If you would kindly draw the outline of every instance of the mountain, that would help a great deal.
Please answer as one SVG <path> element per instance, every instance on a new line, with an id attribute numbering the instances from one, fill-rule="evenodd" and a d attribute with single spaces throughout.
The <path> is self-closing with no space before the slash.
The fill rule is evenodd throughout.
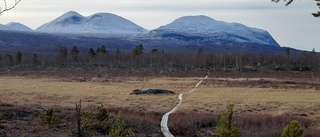
<path id="1" fill-rule="evenodd" d="M 174 41 L 168 41 L 152 39 L 134 39 L 134 40 L 121 37 L 116 37 L 102 38 L 96 37 L 76 36 L 72 36 L 56 35 L 52 34 L 35 32 L 27 33 L 22 33 L 18 31 L 6 31 L 0 30 L 0 56 L 8 53 L 20 51 L 24 53 L 43 53 L 45 54 L 56 53 L 56 47 L 60 45 L 64 45 L 70 49 L 74 46 L 77 46 L 80 51 L 84 53 L 88 52 L 89 48 L 95 49 L 104 45 L 106 46 L 109 51 L 115 51 L 118 47 L 122 51 L 126 51 L 131 52 L 137 45 L 142 44 L 144 47 L 146 53 L 154 49 L 163 50 L 166 52 L 173 52 L 196 51 L 201 48 L 203 51 L 242 52 L 270 53 L 285 53 L 286 48 L 279 47 L 267 45 L 263 45 L 247 43 L 225 42 L 220 42 L 220 44 L 216 44 L 215 42 L 199 43 L 188 44 L 179 42 L 174 43 Z M 290 53 L 295 54 L 301 52 L 291 48 Z"/>
<path id="2" fill-rule="evenodd" d="M 147 32 L 147 30 L 124 18 L 110 13 L 99 13 L 91 15 L 92 16 L 85 17 L 76 12 L 72 11 L 69 11 L 56 19 L 37 28 L 36 31 L 49 33 L 72 34 L 91 34 L 96 35 L 94 34 L 115 35 L 131 35 L 145 33 Z"/>
<path id="3" fill-rule="evenodd" d="M 244 52 L 275 53 L 282 53 L 286 50 L 278 44 L 267 31 L 260 29 L 250 27 L 237 23 L 229 23 L 215 20 L 209 17 L 201 15 L 199 16 L 186 16 L 179 18 L 168 24 L 153 30 L 149 31 L 139 26 L 128 20 L 113 14 L 107 13 L 98 13 L 85 17 L 76 12 L 70 11 L 50 22 L 45 24 L 33 31 L 21 33 L 21 31 L 11 31 L 14 30 L 30 30 L 17 23 L 5 25 L 0 25 L 0 46 L 2 50 L 6 49 L 7 51 L 12 50 L 21 49 L 32 52 L 53 51 L 57 45 L 63 45 L 69 47 L 76 46 L 80 49 L 86 50 L 90 48 L 95 48 L 104 45 L 110 50 L 114 50 L 118 48 L 124 51 L 131 51 L 137 45 L 142 44 L 147 52 L 153 49 L 178 52 L 181 51 L 194 51 L 200 49 L 208 51 L 220 51 L 227 52 L 231 51 Z"/>
<path id="4" fill-rule="evenodd" d="M 0 24 L 0 30 L 9 31 L 22 31 L 29 32 L 33 31 L 32 29 L 20 23 L 14 22 L 10 22 L 12 23 L 9 23 L 5 25 Z"/>
<path id="5" fill-rule="evenodd" d="M 274 46 L 279 47 L 279 45 L 272 37 L 267 31 L 255 28 L 248 27 L 244 25 L 237 23 L 228 23 L 221 21 L 217 21 L 209 17 L 201 15 L 202 16 L 185 16 L 177 19 L 168 25 L 162 26 L 149 32 L 149 36 L 153 37 L 153 39 L 158 39 L 166 41 L 171 40 L 177 40 L 186 43 L 217 42 L 217 43 L 221 42 L 250 43 L 257 44 Z"/>
<path id="6" fill-rule="evenodd" d="M 6 31 L 0 30 L 0 57 L 2 53 L 9 53 L 13 51 L 15 52 L 19 50 L 25 53 L 56 53 L 56 46 L 63 45 L 69 48 L 73 46 L 77 46 L 80 51 L 81 49 L 85 54 L 90 47 L 95 49 L 104 45 L 108 48 L 106 49 L 113 51 L 119 48 L 123 51 L 130 50 L 134 48 L 138 43 L 133 42 L 127 40 L 123 38 L 100 38 L 96 37 L 74 36 L 67 36 L 57 35 L 45 33 L 36 32 L 28 33 L 22 33 L 18 31 Z"/>

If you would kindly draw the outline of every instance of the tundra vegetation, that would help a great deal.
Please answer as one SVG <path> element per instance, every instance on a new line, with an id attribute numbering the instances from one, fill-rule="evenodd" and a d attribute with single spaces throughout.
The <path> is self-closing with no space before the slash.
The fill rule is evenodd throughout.
<path id="1" fill-rule="evenodd" d="M 0 136 L 53 136 L 57 135 L 70 136 L 162 136 L 159 125 L 163 114 L 170 110 L 178 101 L 176 95 L 192 89 L 195 83 L 208 73 L 210 78 L 204 81 L 194 93 L 187 95 L 177 112 L 169 116 L 169 129 L 174 136 L 227 136 L 231 133 L 237 136 L 251 136 L 272 137 L 287 134 L 294 134 L 313 137 L 320 134 L 319 126 L 320 120 L 319 92 L 320 88 L 319 74 L 320 62 L 319 54 L 314 49 L 310 52 L 295 52 L 291 49 L 284 50 L 283 53 L 266 53 L 222 52 L 206 51 L 201 49 L 193 52 L 170 52 L 160 49 L 146 50 L 141 44 L 129 51 L 122 50 L 110 51 L 106 45 L 98 48 L 80 49 L 76 47 L 57 46 L 56 53 L 49 54 L 39 53 L 27 53 L 16 51 L 8 53 L 1 53 L 0 58 L 0 125 Z M 135 89 L 142 91 L 149 89 L 166 89 L 178 94 L 152 95 L 129 95 Z M 76 112 L 74 103 L 82 99 L 81 111 Z M 298 121 L 299 125 L 289 123 L 294 120 Z M 236 104 L 232 106 L 228 106 L 226 111 L 225 106 L 229 104 Z"/>
<path id="2" fill-rule="evenodd" d="M 310 52 L 290 53 L 290 48 L 286 49 L 285 53 L 267 54 L 235 52 L 230 53 L 222 52 L 207 52 L 200 49 L 196 52 L 174 53 L 156 49 L 146 52 L 142 45 L 138 45 L 132 52 L 118 49 L 114 52 L 108 51 L 106 46 L 101 46 L 95 50 L 91 48 L 86 52 L 80 52 L 77 46 L 73 46 L 69 54 L 66 46 L 58 46 L 56 54 L 36 53 L 25 53 L 18 51 L 7 53 L 0 53 L 0 93 L 2 94 L 0 104 L 0 136 L 93 136 L 129 137 L 138 136 L 160 136 L 159 123 L 162 115 L 174 102 L 174 96 L 156 96 L 138 97 L 126 96 L 132 89 L 125 92 L 117 93 L 117 90 L 109 91 L 105 97 L 110 100 L 118 99 L 111 104 L 96 96 L 76 92 L 77 85 L 62 91 L 37 91 L 37 87 L 32 87 L 35 81 L 45 84 L 50 80 L 49 89 L 60 87 L 56 85 L 51 87 L 57 79 L 62 83 L 75 82 L 97 82 L 92 88 L 104 84 L 124 83 L 129 84 L 138 81 L 139 86 L 151 83 L 146 76 L 164 76 L 176 83 L 171 88 L 182 90 L 191 87 L 186 79 L 208 73 L 220 73 L 213 75 L 221 79 L 211 79 L 203 85 L 205 94 L 188 101 L 192 102 L 180 111 L 172 115 L 169 127 L 174 135 L 181 136 L 212 136 L 216 135 L 223 136 L 253 136 L 270 137 L 282 135 L 284 137 L 290 136 L 297 137 L 303 135 L 312 137 L 320 135 L 319 124 L 319 102 L 312 97 L 318 99 L 320 86 L 318 77 L 320 65 L 319 53 L 314 50 Z M 87 105 L 82 112 L 76 114 L 73 107 L 68 105 L 75 101 L 79 98 L 85 98 Z M 238 103 L 239 107 L 235 112 L 235 117 L 233 117 L 234 105 L 228 105 L 226 113 L 221 114 L 219 107 L 230 102 Z M 4 0 L 4 9 L 0 9 L 0 15 L 16 7 L 22 0 L 15 0 L 14 5 L 7 5 L 6 0 Z M 264 94 L 273 95 L 274 101 L 264 95 L 262 95 L 272 101 L 261 100 L 255 101 L 248 96 L 257 96 L 257 94 Z M 222 89 L 226 87 L 228 92 L 211 94 L 212 90 Z M 244 96 L 244 98 L 253 102 L 247 102 L 239 100 L 231 95 Z M 139 80 L 119 80 L 125 76 L 131 76 Z M 130 102 L 129 106 L 123 106 L 123 101 L 129 101 L 134 98 L 136 102 Z M 168 103 L 152 106 L 159 99 Z M 111 107 L 107 110 L 103 105 L 96 108 L 97 104 L 105 103 Z M 199 99 L 210 100 L 198 106 Z M 231 88 L 236 88 L 236 92 L 229 94 Z M 311 15 L 319 18 L 319 11 Z M 265 113 L 270 111 L 286 111 L 277 113 Z M 294 104 L 299 100 L 303 107 Z M 294 0 L 288 0 L 286 5 L 290 5 Z M 23 82 L 16 82 L 20 80 L 23 75 Z M 40 79 L 38 78 L 51 77 L 50 79 Z M 39 79 L 30 79 L 35 76 Z M 267 80 L 258 77 L 267 77 Z M 252 88 L 260 93 L 253 92 Z M 76 99 L 72 96 L 81 96 Z M 300 95 L 302 98 L 293 98 Z M 319 6 L 319 0 L 315 0 Z M 145 107 L 142 103 L 148 103 Z M 250 92 L 241 91 L 245 89 Z M 271 0 L 277 2 L 281 0 Z M 294 97 L 289 95 L 294 93 Z M 212 127 L 216 127 L 213 132 Z"/>
<path id="3" fill-rule="evenodd" d="M 283 133 L 281 137 L 299 137 L 303 135 L 303 130 L 299 124 L 298 121 L 294 120 L 290 122 L 284 129 Z"/>
<path id="4" fill-rule="evenodd" d="M 216 126 L 215 131 L 219 136 L 220 137 L 240 137 L 240 133 L 238 128 L 236 124 L 233 120 L 233 110 L 234 106 L 233 104 L 229 104 L 227 107 L 227 112 L 220 116 L 219 120 L 217 122 L 217 128 Z"/>

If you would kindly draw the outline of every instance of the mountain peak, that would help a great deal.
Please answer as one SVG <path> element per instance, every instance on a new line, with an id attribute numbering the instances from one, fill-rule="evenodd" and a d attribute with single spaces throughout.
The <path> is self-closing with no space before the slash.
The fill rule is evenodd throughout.
<path id="1" fill-rule="evenodd" d="M 179 18 L 174 21 L 175 22 L 212 22 L 217 20 L 214 20 L 214 19 L 204 15 L 197 15 L 195 16 L 184 16 Z"/>
<path id="2" fill-rule="evenodd" d="M 65 13 L 61 16 L 67 16 L 80 15 L 81 16 L 78 12 L 74 11 L 69 11 Z"/>
<path id="3" fill-rule="evenodd" d="M 1 25 L 0 23 L 0 30 L 13 31 L 33 31 L 32 29 L 20 23 L 16 22 L 11 22 L 5 25 Z"/>
<path id="4" fill-rule="evenodd" d="M 36 29 L 37 31 L 53 33 L 57 33 L 80 34 L 96 34 L 119 35 L 127 35 L 138 34 L 147 32 L 147 30 L 143 28 L 124 18 L 114 14 L 108 13 L 97 13 L 90 16 L 85 17 L 78 13 L 73 11 L 69 11 L 56 19 L 48 23 L 43 25 Z"/>
<path id="5" fill-rule="evenodd" d="M 201 15 L 197 16 L 187 16 L 181 17 L 175 20 L 171 23 L 167 25 L 163 26 L 149 32 L 154 36 L 164 37 L 170 36 L 174 36 L 179 39 L 186 39 L 185 37 L 187 36 L 189 40 L 193 40 L 189 38 L 195 37 L 203 39 L 207 41 L 229 41 L 245 43 L 251 43 L 262 44 L 266 45 L 279 46 L 278 44 L 267 31 L 246 26 L 242 24 L 238 23 L 230 23 L 219 21 L 206 16 Z"/>
<path id="6" fill-rule="evenodd" d="M 54 20 L 62 20 L 68 18 L 77 17 L 81 17 L 82 19 L 83 16 L 77 12 L 73 11 L 69 11 L 63 14 L 59 17 L 56 19 Z"/>
<path id="7" fill-rule="evenodd" d="M 64 25 L 77 24 L 81 23 L 83 20 L 83 16 L 80 14 L 74 11 L 70 11 L 66 13 L 65 13 L 56 19 L 52 21 L 52 23 Z"/>

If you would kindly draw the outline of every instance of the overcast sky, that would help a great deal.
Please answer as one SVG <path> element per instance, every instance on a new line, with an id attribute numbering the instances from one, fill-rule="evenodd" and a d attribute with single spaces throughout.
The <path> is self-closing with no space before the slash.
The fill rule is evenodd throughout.
<path id="1" fill-rule="evenodd" d="M 311 51 L 314 47 L 318 51 L 320 51 L 320 46 L 319 42 L 320 36 L 320 18 L 315 18 L 310 14 L 318 10 L 315 2 L 310 0 L 297 1 L 288 7 L 284 6 L 286 3 L 274 3 L 269 0 L 24 0 L 14 9 L 5 13 L 0 16 L 0 24 L 6 24 L 10 22 L 19 22 L 33 29 L 35 29 L 43 24 L 48 22 L 68 11 L 75 11 L 85 16 L 100 12 L 106 12 L 116 14 L 130 20 L 139 25 L 147 29 L 154 29 L 172 22 L 173 20 L 182 16 L 193 15 L 205 15 L 220 21 L 233 22 L 237 22 L 248 26 L 267 30 L 281 46 L 294 48 Z M 15 0 L 7 0 L 8 4 Z M 3 3 L 1 0 L 0 7 L 3 8 Z"/>

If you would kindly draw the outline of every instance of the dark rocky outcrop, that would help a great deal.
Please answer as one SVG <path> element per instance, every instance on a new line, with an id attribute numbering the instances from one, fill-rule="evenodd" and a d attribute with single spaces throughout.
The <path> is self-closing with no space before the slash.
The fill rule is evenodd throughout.
<path id="1" fill-rule="evenodd" d="M 130 94 L 130 95 L 135 94 L 135 95 L 146 94 L 175 94 L 175 92 L 169 90 L 159 89 L 152 89 L 142 90 L 137 89 L 133 90 Z"/>

